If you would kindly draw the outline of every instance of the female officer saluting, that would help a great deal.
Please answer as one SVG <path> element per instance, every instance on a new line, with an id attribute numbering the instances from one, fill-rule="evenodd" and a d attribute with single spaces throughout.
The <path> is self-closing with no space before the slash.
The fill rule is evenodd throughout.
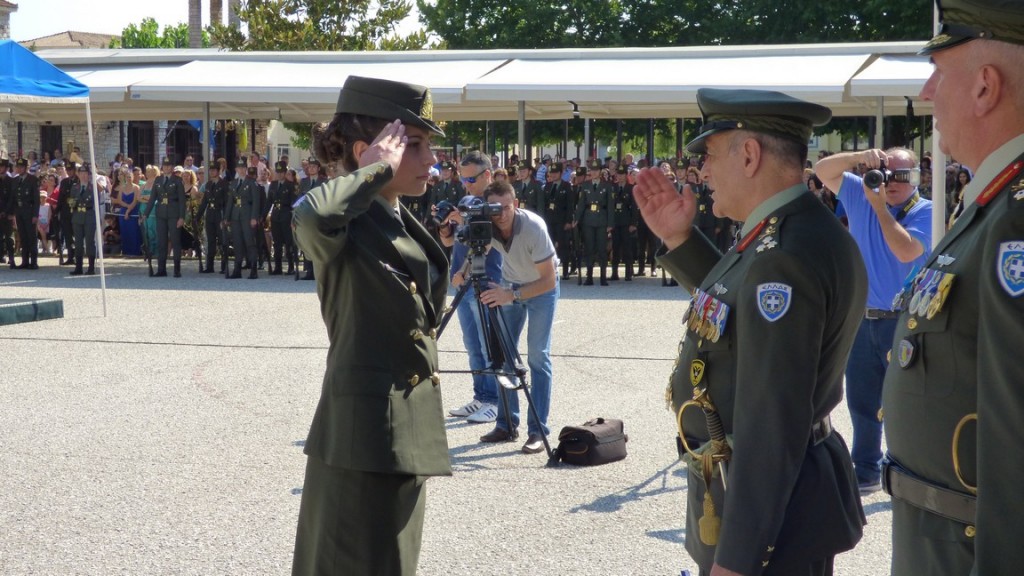
<path id="1" fill-rule="evenodd" d="M 436 333 L 447 288 L 448 263 L 442 251 L 419 222 L 398 202 L 401 195 L 424 195 L 430 168 L 436 161 L 431 149 L 431 137 L 444 134 L 433 122 L 431 94 L 425 87 L 383 80 L 350 76 L 342 87 L 334 120 L 314 128 L 314 146 L 321 163 L 335 163 L 343 175 L 309 191 L 294 210 L 295 242 L 314 263 L 318 293 L 330 343 L 322 392 L 304 450 L 308 457 L 295 548 L 293 575 L 334 574 L 413 575 L 418 561 L 425 504 L 424 477 L 451 474 L 437 367 Z"/>

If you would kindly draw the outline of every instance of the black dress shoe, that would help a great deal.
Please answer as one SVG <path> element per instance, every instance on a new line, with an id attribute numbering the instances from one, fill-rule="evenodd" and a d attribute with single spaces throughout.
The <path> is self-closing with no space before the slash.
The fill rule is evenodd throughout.
<path id="1" fill-rule="evenodd" d="M 639 270 L 635 275 L 638 277 L 645 277 L 646 275 L 645 271 L 643 270 Z"/>
<path id="2" fill-rule="evenodd" d="M 516 431 L 510 432 L 501 428 L 495 427 L 492 431 L 480 437 L 480 442 L 485 443 L 494 443 L 514 440 L 518 435 Z"/>
<path id="3" fill-rule="evenodd" d="M 619 281 L 620 279 L 619 275 L 617 274 L 613 274 L 610 278 L 611 281 Z"/>
<path id="4" fill-rule="evenodd" d="M 81 268 L 77 268 L 75 269 L 69 273 L 69 275 L 74 276 L 78 276 L 83 274 L 83 272 Z"/>
<path id="5" fill-rule="evenodd" d="M 600 286 L 609 286 L 609 282 L 606 280 L 601 280 L 600 282 Z"/>
<path id="6" fill-rule="evenodd" d="M 256 279 L 258 278 L 256 270 L 252 270 L 249 275 L 248 278 L 249 279 Z"/>
<path id="7" fill-rule="evenodd" d="M 242 276 L 241 272 L 237 272 L 226 276 L 227 279 L 238 279 L 242 278 Z"/>
<path id="8" fill-rule="evenodd" d="M 209 268 L 205 268 L 205 269 L 200 270 L 200 274 L 206 274 L 213 273 L 213 270 Z"/>
<path id="9" fill-rule="evenodd" d="M 158 271 L 152 276 L 157 277 L 167 277 L 167 272 L 165 271 Z"/>
<path id="10" fill-rule="evenodd" d="M 528 454 L 533 454 L 538 453 L 544 450 L 543 437 L 538 434 L 529 434 L 527 441 L 522 447 L 522 452 Z"/>
<path id="11" fill-rule="evenodd" d="M 173 277 L 178 278 L 182 277 L 181 276 L 181 272 L 180 271 L 176 271 L 173 273 Z"/>
<path id="12" fill-rule="evenodd" d="M 589 278 L 584 281 L 583 285 L 588 286 L 592 286 L 594 285 L 593 280 L 592 278 Z"/>

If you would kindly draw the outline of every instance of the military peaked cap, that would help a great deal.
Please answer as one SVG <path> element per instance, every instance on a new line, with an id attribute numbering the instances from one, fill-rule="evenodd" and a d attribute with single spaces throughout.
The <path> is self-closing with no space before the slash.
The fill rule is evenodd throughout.
<path id="1" fill-rule="evenodd" d="M 434 122 L 432 117 L 433 109 L 432 97 L 429 88 L 423 86 L 381 79 L 356 76 L 348 76 L 339 95 L 336 112 L 360 115 L 390 120 L 399 119 L 405 124 L 415 126 L 443 137 L 444 133 Z"/>
<path id="2" fill-rule="evenodd" d="M 555 162 L 550 166 L 549 171 L 550 172 L 563 172 L 564 168 L 563 163 L 559 162 Z"/>
<path id="3" fill-rule="evenodd" d="M 15 162 L 15 166 L 18 167 L 26 167 L 28 166 L 28 162 L 26 158 L 18 158 Z"/>
<path id="4" fill-rule="evenodd" d="M 698 90 L 697 101 L 703 115 L 702 132 L 685 146 L 689 153 L 706 153 L 706 138 L 720 132 L 736 129 L 765 133 L 807 144 L 814 126 L 823 125 L 831 119 L 831 110 L 824 106 L 804 101 L 778 92 L 762 90 L 734 90 L 703 88 Z"/>
<path id="5" fill-rule="evenodd" d="M 1017 44 L 1024 44 L 1024 4 L 1019 0 L 937 0 L 940 17 L 940 28 L 938 34 L 918 53 L 922 55 L 953 47 L 973 39 L 982 38 Z"/>
<path id="6" fill-rule="evenodd" d="M 288 168 L 286 163 L 282 161 L 280 161 L 275 164 L 275 171 L 280 173 L 281 172 L 286 172 Z"/>

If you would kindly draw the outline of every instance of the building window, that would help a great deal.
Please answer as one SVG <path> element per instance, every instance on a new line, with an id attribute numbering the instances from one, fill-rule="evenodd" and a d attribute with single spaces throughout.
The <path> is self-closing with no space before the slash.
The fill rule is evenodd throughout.
<path id="1" fill-rule="evenodd" d="M 62 126 L 58 125 L 40 125 L 40 158 L 42 158 L 42 152 L 49 152 L 51 158 L 55 156 L 55 150 L 60 149 L 63 154 L 62 133 Z M 69 156 L 71 151 L 67 151 Z"/>
<path id="2" fill-rule="evenodd" d="M 276 149 L 276 155 L 275 157 L 278 161 L 285 156 L 289 157 L 289 162 L 291 159 L 290 146 L 286 144 L 277 144 Z"/>

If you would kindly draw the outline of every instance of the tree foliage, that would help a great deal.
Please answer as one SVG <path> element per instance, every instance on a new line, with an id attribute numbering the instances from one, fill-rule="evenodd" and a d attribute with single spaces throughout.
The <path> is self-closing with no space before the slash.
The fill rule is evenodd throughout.
<path id="1" fill-rule="evenodd" d="M 235 51 L 337 51 L 394 50 L 413 50 L 428 47 L 428 37 L 423 30 L 403 36 L 396 32 L 397 24 L 411 13 L 412 3 L 407 0 L 246 0 L 238 11 L 239 18 L 247 29 L 247 33 L 231 27 L 218 24 L 211 27 L 211 35 L 215 44 Z M 311 125 L 303 123 L 284 123 L 297 136 L 291 141 L 296 148 L 311 149 Z"/>
<path id="2" fill-rule="evenodd" d="M 111 40 L 110 48 L 127 48 L 131 49 L 144 48 L 189 48 L 189 32 L 187 23 L 165 26 L 162 33 L 155 19 L 147 16 L 138 25 L 132 24 L 122 30 L 121 37 L 116 37 Z M 210 47 L 210 35 L 204 31 L 202 40 L 204 47 Z"/>
<path id="3" fill-rule="evenodd" d="M 449 49 L 513 49 L 784 44 L 922 40 L 929 37 L 932 27 L 932 0 L 864 0 L 857 2 L 823 2 L 819 0 L 662 0 L 562 0 L 555 2 L 540 0 L 417 0 L 421 21 Z M 550 144 L 564 139 L 564 127 L 548 129 L 544 122 L 533 122 L 534 144 Z M 825 131 L 839 130 L 849 137 L 855 129 L 862 134 L 868 124 L 838 117 Z M 647 121 L 631 120 L 623 122 L 628 142 L 646 139 Z M 595 122 L 592 129 L 596 138 L 608 143 L 614 139 L 614 123 Z M 658 121 L 655 140 L 663 142 L 676 129 L 670 121 Z M 905 120 L 894 116 L 892 134 L 909 134 Z M 482 123 L 459 123 L 467 129 L 482 138 Z M 673 135 L 669 149 L 675 148 Z"/>

